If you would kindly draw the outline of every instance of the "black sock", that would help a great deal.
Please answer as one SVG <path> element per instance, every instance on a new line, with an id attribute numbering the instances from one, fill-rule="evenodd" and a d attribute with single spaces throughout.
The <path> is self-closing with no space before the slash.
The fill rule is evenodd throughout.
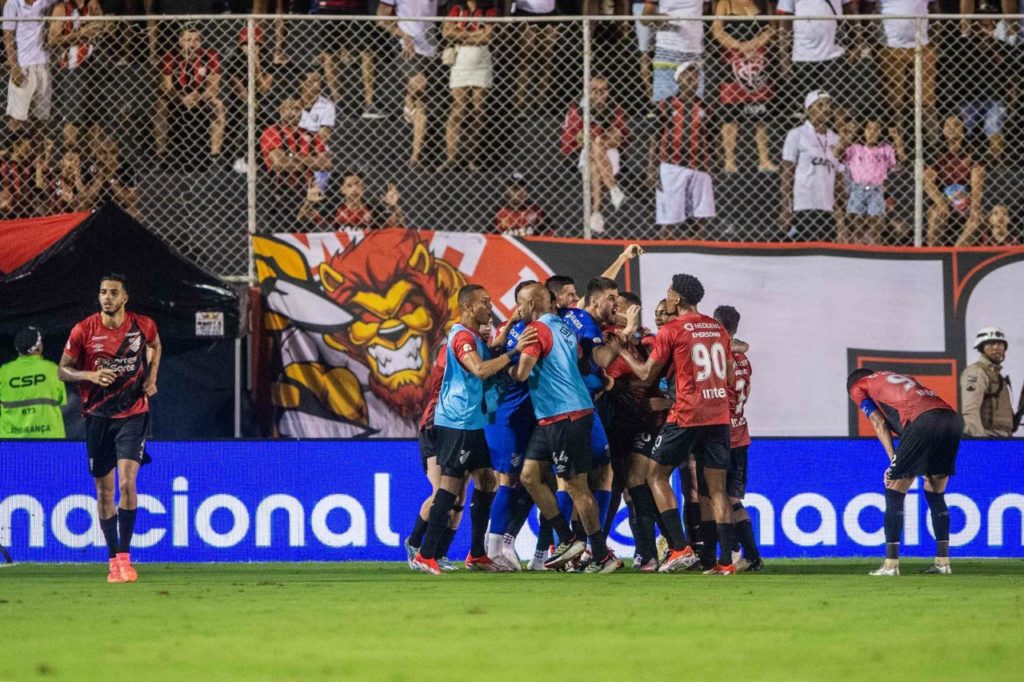
<path id="1" fill-rule="evenodd" d="M 441 540 L 438 544 L 436 551 L 437 557 L 445 558 L 448 556 L 448 552 L 456 534 L 456 529 L 449 527 L 445 527 Z"/>
<path id="2" fill-rule="evenodd" d="M 417 548 L 422 546 L 424 538 L 428 525 L 428 521 L 417 514 L 416 520 L 408 539 L 410 545 Z"/>
<path id="3" fill-rule="evenodd" d="M 536 551 L 541 552 L 546 552 L 550 546 L 554 544 L 554 534 L 551 522 L 541 517 L 539 525 L 538 537 L 536 545 Z"/>
<path id="4" fill-rule="evenodd" d="M 735 529 L 735 524 L 731 523 L 717 523 L 717 532 L 719 540 L 720 550 L 720 555 L 718 563 L 723 566 L 727 566 L 732 564 L 733 541 Z"/>
<path id="5" fill-rule="evenodd" d="M 492 504 L 496 494 L 494 491 L 486 492 L 478 489 L 474 489 L 470 507 L 471 529 L 471 547 L 470 554 L 474 557 L 479 557 L 486 554 L 485 538 Z"/>
<path id="6" fill-rule="evenodd" d="M 937 547 L 935 557 L 948 558 L 949 552 L 950 519 L 948 507 L 944 497 L 944 493 L 938 493 L 925 491 L 924 494 L 928 503 Z"/>
<path id="7" fill-rule="evenodd" d="M 555 517 L 548 520 L 553 530 L 557 533 L 560 544 L 567 544 L 573 541 L 574 537 L 573 533 L 564 517 L 560 514 Z"/>
<path id="8" fill-rule="evenodd" d="M 601 520 L 602 522 L 602 531 L 605 538 L 607 540 L 622 502 L 622 489 L 613 488 L 611 492 L 611 497 L 605 518 Z"/>
<path id="9" fill-rule="evenodd" d="M 664 529 L 669 545 L 672 550 L 681 550 L 686 546 L 684 533 L 680 514 L 678 509 L 674 508 L 660 513 L 660 517 L 662 522 L 662 528 Z"/>
<path id="10" fill-rule="evenodd" d="M 585 542 L 588 540 L 588 536 L 582 522 L 578 519 L 573 520 L 571 527 L 573 534 L 573 540 Z"/>
<path id="11" fill-rule="evenodd" d="M 748 518 L 736 524 L 736 534 L 743 550 L 744 556 L 748 561 L 753 562 L 761 558 L 760 557 L 754 536 L 751 520 Z"/>
<path id="12" fill-rule="evenodd" d="M 609 553 L 602 530 L 597 530 L 599 531 L 587 537 L 590 543 L 592 555 L 594 561 L 602 561 L 607 557 Z"/>
<path id="13" fill-rule="evenodd" d="M 514 491 L 513 496 L 512 509 L 508 526 L 506 532 L 514 537 L 517 537 L 533 508 L 534 504 L 533 500 L 524 486 L 520 485 Z"/>
<path id="14" fill-rule="evenodd" d="M 718 534 L 716 521 L 712 520 L 702 520 L 701 527 L 703 538 L 702 551 L 700 555 L 702 566 L 707 569 L 712 568 L 715 563 L 715 553 Z"/>
<path id="15" fill-rule="evenodd" d="M 654 535 L 655 519 L 657 515 L 652 493 L 647 485 L 639 485 L 628 489 L 635 516 L 636 529 L 634 536 L 637 552 L 644 561 L 657 557 L 657 548 Z"/>
<path id="16" fill-rule="evenodd" d="M 686 501 L 684 505 L 684 520 L 687 536 L 692 544 L 701 543 L 702 539 L 700 528 L 701 523 L 700 516 L 700 507 L 699 503 Z"/>
<path id="17" fill-rule="evenodd" d="M 436 557 L 436 553 L 446 530 L 449 526 L 450 512 L 457 498 L 455 494 L 440 488 L 435 494 L 428 516 L 428 527 L 419 554 L 426 559 L 432 559 Z"/>
<path id="18" fill-rule="evenodd" d="M 108 549 L 108 558 L 114 558 L 119 549 L 118 534 L 118 516 L 116 514 L 108 519 L 101 519 L 100 524 Z"/>
<path id="19" fill-rule="evenodd" d="M 888 489 L 885 492 L 885 504 L 884 532 L 886 543 L 886 559 L 898 559 L 900 539 L 904 521 L 904 505 L 906 493 Z"/>
<path id="20" fill-rule="evenodd" d="M 133 534 L 137 511 L 136 509 L 128 510 L 119 508 L 117 516 L 118 522 L 120 543 L 119 541 L 119 552 L 127 554 L 130 550 L 130 545 Z"/>

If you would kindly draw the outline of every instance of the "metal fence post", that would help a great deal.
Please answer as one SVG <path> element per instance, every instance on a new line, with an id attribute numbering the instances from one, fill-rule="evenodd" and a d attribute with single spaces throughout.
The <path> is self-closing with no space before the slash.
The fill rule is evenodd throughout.
<path id="1" fill-rule="evenodd" d="M 253 237 L 256 231 L 257 220 L 256 209 L 256 109 L 256 78 L 255 19 L 251 16 L 246 20 L 247 34 L 246 39 L 248 51 L 247 60 L 247 100 L 246 104 L 247 122 L 247 197 L 248 282 L 251 286 L 255 285 L 255 273 L 253 243 Z"/>
<path id="2" fill-rule="evenodd" d="M 915 21 L 916 32 L 914 58 L 914 136 L 915 140 L 914 157 L 914 243 L 915 247 L 921 247 L 923 243 L 924 228 L 923 187 L 924 164 L 923 155 L 923 111 L 922 96 L 923 30 L 924 26 L 922 22 L 927 20 L 919 17 Z"/>
<path id="3" fill-rule="evenodd" d="M 591 29 L 589 17 L 583 17 L 582 22 L 583 60 L 583 90 L 581 106 L 583 122 L 582 141 L 584 163 L 581 170 L 582 183 L 583 215 L 583 234 L 586 239 L 592 239 L 590 221 L 592 208 L 591 203 L 591 189 L 590 156 L 591 140 L 590 95 L 589 86 L 591 78 Z"/>

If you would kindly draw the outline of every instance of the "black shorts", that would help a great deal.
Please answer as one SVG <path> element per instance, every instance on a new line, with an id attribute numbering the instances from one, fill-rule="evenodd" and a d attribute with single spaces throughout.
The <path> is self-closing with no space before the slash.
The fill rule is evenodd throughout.
<path id="1" fill-rule="evenodd" d="M 550 424 L 538 425 L 532 434 L 526 453 L 526 460 L 549 462 L 553 464 L 556 475 L 561 478 L 572 478 L 577 475 L 589 473 L 593 467 L 591 437 L 593 426 L 593 414 L 589 414 L 575 420 L 567 419 Z"/>
<path id="2" fill-rule="evenodd" d="M 110 418 L 90 415 L 85 417 L 86 447 L 88 456 L 89 472 L 94 478 L 103 478 L 115 468 L 119 460 L 129 460 L 137 462 L 141 465 L 151 461 L 145 450 L 145 442 L 148 434 L 149 418 L 148 412 L 123 418 Z"/>
<path id="3" fill-rule="evenodd" d="M 727 472 L 726 483 L 727 494 L 732 498 L 741 499 L 745 496 L 745 491 L 747 480 L 748 446 L 730 448 L 730 465 Z"/>
<path id="4" fill-rule="evenodd" d="M 421 457 L 421 463 L 425 474 L 428 469 L 427 463 L 429 459 L 437 457 L 437 434 L 436 427 L 432 426 L 427 426 L 418 431 L 418 440 Z"/>
<path id="5" fill-rule="evenodd" d="M 654 445 L 660 433 L 660 427 L 652 425 L 639 429 L 634 435 L 631 447 L 631 453 L 640 454 L 652 459 Z"/>
<path id="6" fill-rule="evenodd" d="M 727 470 L 729 465 L 730 428 L 728 424 L 690 427 L 681 427 L 673 423 L 667 423 L 662 429 L 657 438 L 652 449 L 651 458 L 660 465 L 678 467 L 687 460 L 692 451 L 695 456 L 698 464 L 706 467 Z"/>
<path id="7" fill-rule="evenodd" d="M 889 478 L 894 479 L 913 478 L 920 475 L 951 476 L 955 474 L 955 462 L 963 429 L 962 418 L 954 411 L 941 409 L 924 412 L 906 426 L 895 453 L 895 457 L 889 471 Z"/>
<path id="8" fill-rule="evenodd" d="M 449 476 L 459 478 L 463 477 L 470 472 L 491 467 L 490 455 L 483 429 L 469 430 L 454 429 L 435 425 L 437 461 L 443 476 Z"/>

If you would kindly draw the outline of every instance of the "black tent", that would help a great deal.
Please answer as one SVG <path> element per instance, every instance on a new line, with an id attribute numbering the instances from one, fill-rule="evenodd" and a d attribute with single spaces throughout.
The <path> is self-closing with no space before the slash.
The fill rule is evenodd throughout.
<path id="1" fill-rule="evenodd" d="M 0 222 L 0 363 L 13 358 L 13 335 L 29 323 L 45 330 L 45 356 L 58 362 L 63 344 L 75 323 L 98 310 L 97 292 L 100 276 L 114 272 L 127 275 L 130 287 L 128 309 L 153 317 L 158 326 L 164 349 L 157 394 L 152 401 L 153 437 L 164 439 L 189 439 L 233 436 L 239 388 L 236 384 L 239 359 L 240 299 L 234 287 L 192 263 L 118 207 L 110 203 L 91 214 Z M 82 433 L 76 407 L 66 414 L 69 437 Z"/>

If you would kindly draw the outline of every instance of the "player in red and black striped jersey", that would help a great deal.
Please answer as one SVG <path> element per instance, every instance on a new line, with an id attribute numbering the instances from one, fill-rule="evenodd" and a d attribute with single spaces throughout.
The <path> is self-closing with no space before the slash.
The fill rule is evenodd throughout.
<path id="1" fill-rule="evenodd" d="M 108 546 L 109 569 L 108 582 L 134 582 L 138 576 L 130 561 L 130 547 L 137 507 L 136 481 L 139 467 L 148 461 L 145 448 L 149 406 L 148 398 L 156 393 L 157 375 L 162 351 L 156 325 L 150 318 L 126 311 L 125 306 L 128 300 L 127 278 L 112 274 L 101 279 L 99 295 L 101 312 L 84 319 L 73 328 L 60 362 L 60 379 L 69 382 L 78 382 L 86 428 L 86 441 L 90 473 L 95 480 L 100 524 Z M 116 508 L 114 504 L 115 468 L 122 492 Z"/>
<path id="2" fill-rule="evenodd" d="M 721 553 L 718 564 L 705 573 L 720 575 L 735 574 L 732 558 L 733 522 L 726 489 L 726 478 L 729 462 L 729 416 L 727 388 L 734 380 L 732 361 L 727 352 L 731 338 L 719 322 L 698 312 L 696 307 L 704 297 L 704 289 L 698 278 L 685 274 L 676 274 L 665 298 L 669 310 L 679 309 L 680 315 L 659 330 L 651 354 L 642 366 L 628 354 L 620 354 L 640 380 L 647 381 L 671 361 L 675 367 L 675 401 L 652 450 L 653 465 L 647 479 L 648 494 L 639 487 L 630 490 L 639 515 L 654 517 L 654 511 L 648 506 L 653 501 L 662 520 L 662 526 L 671 550 L 659 568 L 659 572 L 670 572 L 693 565 L 698 560 L 692 548 L 687 544 L 675 494 L 669 481 L 674 469 L 685 462 L 692 451 L 704 473 L 703 478 L 714 507 Z"/>
<path id="3" fill-rule="evenodd" d="M 748 449 L 751 442 L 745 411 L 745 406 L 750 394 L 752 369 L 746 353 L 750 346 L 735 338 L 741 314 L 732 306 L 719 306 L 712 315 L 728 332 L 732 338 L 730 350 L 735 367 L 735 383 L 727 388 L 731 420 L 730 429 L 730 465 L 727 475 L 726 486 L 733 512 L 732 520 L 735 525 L 737 545 L 734 540 L 734 549 L 742 546 L 743 558 L 736 562 L 737 571 L 749 570 L 757 572 L 764 568 L 754 536 L 750 517 L 742 502 L 745 495 L 748 465 Z M 706 505 L 708 511 L 707 518 L 711 518 L 711 507 L 709 498 Z"/>
<path id="4" fill-rule="evenodd" d="M 950 476 L 954 475 L 956 458 L 964 421 L 943 399 L 911 377 L 889 371 L 857 369 L 848 376 L 847 394 L 869 419 L 890 460 L 890 466 L 885 473 L 885 520 L 886 558 L 883 566 L 871 573 L 877 576 L 898 576 L 900 535 L 903 525 L 903 510 L 906 493 L 918 476 L 925 476 L 924 493 L 929 506 L 937 547 L 935 563 L 923 572 L 939 574 L 951 574 L 948 552 L 949 538 L 949 513 L 944 494 Z M 900 434 L 899 447 L 894 449 L 892 433 Z"/>

